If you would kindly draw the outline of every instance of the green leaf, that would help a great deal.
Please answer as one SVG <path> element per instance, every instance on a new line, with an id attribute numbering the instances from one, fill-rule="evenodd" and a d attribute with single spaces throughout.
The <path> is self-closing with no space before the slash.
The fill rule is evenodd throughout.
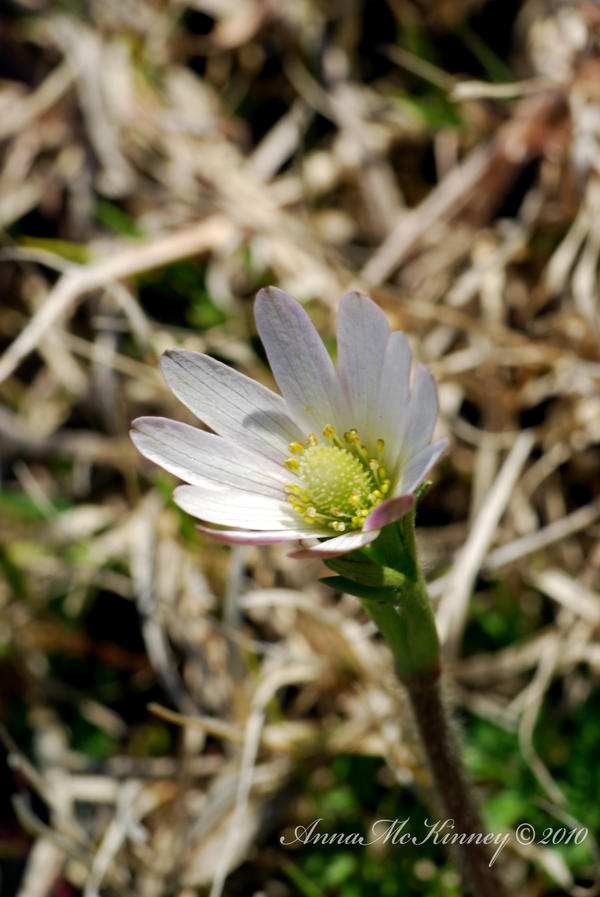
<path id="1" fill-rule="evenodd" d="M 31 236 L 24 235 L 18 240 L 19 245 L 51 253 L 69 261 L 79 264 L 85 264 L 91 260 L 92 254 L 87 246 L 75 242 L 62 239 Z"/>
<path id="2" fill-rule="evenodd" d="M 335 558 L 325 561 L 326 565 L 335 572 L 355 583 L 379 588 L 387 588 L 399 590 L 403 589 L 406 583 L 406 578 L 404 574 L 387 566 L 349 560 L 345 558 Z"/>
<path id="3" fill-rule="evenodd" d="M 394 604 L 397 600 L 398 594 L 396 589 L 369 586 L 355 582 L 342 576 L 323 577 L 319 581 L 332 588 L 344 593 L 351 594 L 359 598 L 363 598 L 371 600 L 377 600 L 383 603 L 389 602 Z"/>
<path id="4" fill-rule="evenodd" d="M 108 230 L 116 234 L 131 237 L 142 237 L 144 233 L 134 217 L 110 201 L 103 199 L 99 199 L 96 208 L 96 221 Z"/>

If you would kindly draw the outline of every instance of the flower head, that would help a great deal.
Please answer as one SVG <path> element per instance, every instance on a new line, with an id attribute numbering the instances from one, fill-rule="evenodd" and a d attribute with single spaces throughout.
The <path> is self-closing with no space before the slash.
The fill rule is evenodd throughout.
<path id="1" fill-rule="evenodd" d="M 360 293 L 347 293 L 340 302 L 337 333 L 338 371 L 303 307 L 286 292 L 271 286 L 258 292 L 254 318 L 282 396 L 202 353 L 176 349 L 164 353 L 162 364 L 165 379 L 177 397 L 215 433 L 163 418 L 143 417 L 133 422 L 132 439 L 143 455 L 184 480 L 187 485 L 177 487 L 173 497 L 180 507 L 201 521 L 199 530 L 225 542 L 259 544 L 302 539 L 305 546 L 291 555 L 333 557 L 372 543 L 382 527 L 409 512 L 414 502 L 414 492 L 444 451 L 447 439 L 430 442 L 437 416 L 437 397 L 432 377 L 425 367 L 416 363 L 411 383 L 411 354 L 405 334 L 390 331 L 385 315 L 373 301 Z"/>

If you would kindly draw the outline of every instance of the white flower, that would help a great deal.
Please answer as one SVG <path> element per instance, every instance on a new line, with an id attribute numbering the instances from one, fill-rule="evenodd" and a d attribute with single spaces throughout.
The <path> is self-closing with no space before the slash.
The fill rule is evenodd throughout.
<path id="1" fill-rule="evenodd" d="M 282 396 L 205 354 L 176 349 L 164 353 L 162 366 L 165 379 L 176 396 L 215 433 L 163 418 L 143 417 L 133 422 L 132 439 L 142 454 L 188 483 L 176 488 L 173 498 L 182 509 L 202 521 L 199 530 L 225 542 L 261 544 L 302 539 L 305 547 L 290 553 L 294 556 L 334 557 L 373 542 L 382 527 L 407 513 L 414 503 L 414 491 L 445 450 L 447 439 L 430 443 L 437 416 L 437 397 L 432 377 L 424 366 L 416 364 L 410 385 L 411 354 L 405 334 L 390 331 L 384 312 L 368 297 L 352 292 L 341 299 L 337 331 L 338 372 L 303 307 L 286 292 L 271 286 L 259 292 L 255 306 L 256 325 Z"/>

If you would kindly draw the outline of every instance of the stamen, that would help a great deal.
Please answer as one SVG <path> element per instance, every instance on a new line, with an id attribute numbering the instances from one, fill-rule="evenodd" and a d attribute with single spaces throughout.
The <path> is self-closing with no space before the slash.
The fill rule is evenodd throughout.
<path id="1" fill-rule="evenodd" d="M 303 453 L 305 450 L 305 446 L 301 443 L 297 441 L 289 443 L 288 448 L 292 453 Z"/>
<path id="2" fill-rule="evenodd" d="M 361 443 L 357 441 L 357 445 L 356 447 L 360 454 L 365 460 L 368 464 L 369 458 L 369 454 L 365 446 L 360 444 Z"/>
<path id="3" fill-rule="evenodd" d="M 284 462 L 284 466 L 289 470 L 293 472 L 299 472 L 299 463 L 297 459 L 293 458 L 289 458 Z"/>

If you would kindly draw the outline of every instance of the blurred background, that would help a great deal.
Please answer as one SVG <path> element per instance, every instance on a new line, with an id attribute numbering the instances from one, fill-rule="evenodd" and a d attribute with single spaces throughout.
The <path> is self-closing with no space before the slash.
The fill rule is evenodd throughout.
<path id="1" fill-rule="evenodd" d="M 89 0 L 3 2 L 0 12 L 0 292 L 0 736 L 0 889 L 3 897 L 220 897 L 375 897 L 460 895 L 458 873 L 441 845 L 350 847 L 300 843 L 293 830 L 321 818 L 320 831 L 368 834 L 376 819 L 405 819 L 416 836 L 427 833 L 427 777 L 389 657 L 355 600 L 319 585 L 320 563 L 289 560 L 285 546 L 233 549 L 203 539 L 171 501 L 174 479 L 139 457 L 127 438 L 129 421 L 142 413 L 193 419 L 169 393 L 159 374 L 159 354 L 172 345 L 201 350 L 272 386 L 251 315 L 258 287 L 275 283 L 302 300 L 333 353 L 336 305 L 349 287 L 369 291 L 437 378 L 441 410 L 439 429 L 452 443 L 420 505 L 418 535 L 446 653 L 447 690 L 490 832 L 534 826 L 534 843 L 508 845 L 498 861 L 513 891 L 526 897 L 593 894 L 600 824 L 599 455 L 600 431 L 598 277 L 600 246 L 600 7 L 594 2 L 450 0 Z"/>

